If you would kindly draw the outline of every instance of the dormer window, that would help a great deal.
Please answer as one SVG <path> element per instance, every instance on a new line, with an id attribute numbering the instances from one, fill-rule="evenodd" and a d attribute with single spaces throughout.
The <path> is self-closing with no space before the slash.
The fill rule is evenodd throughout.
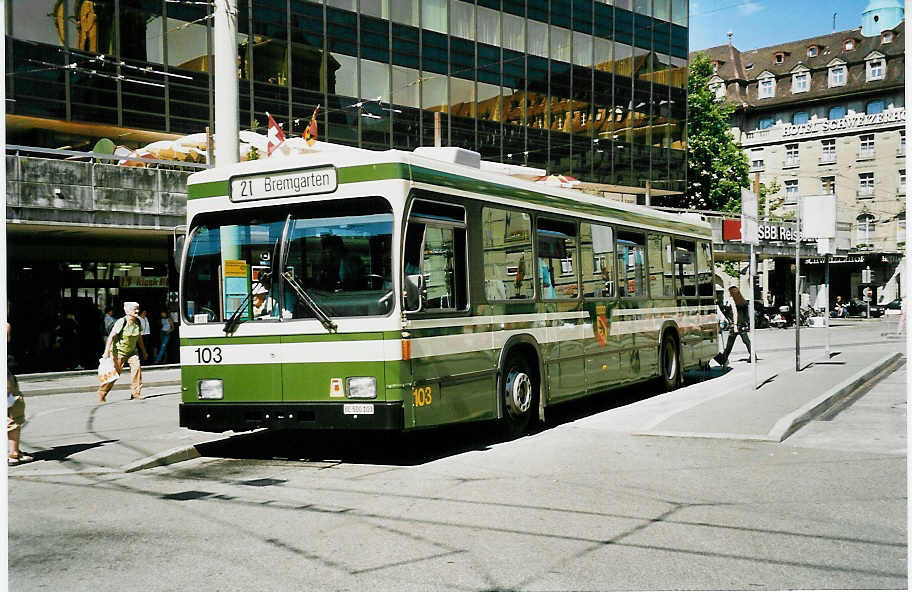
<path id="1" fill-rule="evenodd" d="M 720 65 L 718 61 L 713 61 L 712 63 L 713 71 L 714 73 L 718 73 L 719 67 Z"/>
<path id="2" fill-rule="evenodd" d="M 793 74 L 792 81 L 792 94 L 806 92 L 809 90 L 810 82 L 810 73 L 807 71 L 802 71 Z"/>
<path id="3" fill-rule="evenodd" d="M 774 57 L 776 65 L 777 64 L 782 64 L 784 61 L 785 54 L 782 52 L 777 52 Z"/>
<path id="4" fill-rule="evenodd" d="M 866 57 L 866 82 L 881 80 L 885 78 L 885 62 L 883 54 L 875 51 L 870 54 Z"/>
<path id="5" fill-rule="evenodd" d="M 775 96 L 775 78 L 770 72 L 764 72 L 758 80 L 758 98 L 762 99 L 765 98 L 770 98 Z"/>
<path id="6" fill-rule="evenodd" d="M 892 42 L 894 37 L 894 36 L 892 31 L 884 31 L 882 34 L 882 38 L 881 40 L 882 44 L 887 44 Z"/>
<path id="7" fill-rule="evenodd" d="M 724 98 L 726 94 L 725 84 L 723 80 L 717 76 L 713 76 L 710 80 L 708 84 L 709 89 L 713 92 L 716 100 L 720 100 Z"/>
<path id="8" fill-rule="evenodd" d="M 848 39 L 844 41 L 844 51 L 853 51 L 855 48 L 855 43 L 854 39 Z"/>
<path id="9" fill-rule="evenodd" d="M 829 64 L 828 79 L 828 87 L 836 87 L 845 85 L 847 78 L 847 68 L 845 64 L 842 60 L 835 60 Z"/>
<path id="10" fill-rule="evenodd" d="M 810 58 L 817 57 L 818 55 L 819 49 L 818 51 L 818 46 L 814 45 L 808 47 L 807 52 L 807 56 Z"/>

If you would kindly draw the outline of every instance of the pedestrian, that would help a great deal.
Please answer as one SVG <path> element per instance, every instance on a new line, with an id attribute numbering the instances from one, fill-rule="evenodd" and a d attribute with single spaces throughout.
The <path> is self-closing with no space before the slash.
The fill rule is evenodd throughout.
<path id="1" fill-rule="evenodd" d="M 161 310 L 160 329 L 160 345 L 158 353 L 154 363 L 159 364 L 165 363 L 167 360 L 167 347 L 173 330 L 173 326 L 166 310 Z"/>
<path id="2" fill-rule="evenodd" d="M 151 329 L 150 328 L 150 324 L 147 317 L 147 310 L 141 308 L 139 319 L 141 326 L 141 334 L 144 340 L 148 343 L 150 340 Z"/>
<path id="3" fill-rule="evenodd" d="M 106 342 L 104 357 L 109 357 L 113 355 L 114 367 L 119 374 L 122 370 L 125 362 L 129 364 L 131 375 L 131 398 L 139 400 L 144 398 L 141 394 L 142 382 L 140 361 L 137 349 L 141 352 L 144 359 L 148 358 L 146 348 L 142 338 L 142 326 L 139 320 L 139 305 L 135 302 L 125 302 L 124 306 L 125 316 L 118 320 L 113 327 Z M 113 386 L 114 381 L 99 386 L 98 393 L 99 402 L 105 403 L 107 394 Z"/>
<path id="4" fill-rule="evenodd" d="M 107 306 L 104 311 L 104 315 L 103 322 L 104 323 L 103 340 L 106 340 L 107 336 L 110 332 L 116 320 L 113 315 L 113 309 L 111 306 Z"/>
<path id="5" fill-rule="evenodd" d="M 748 351 L 748 363 L 751 363 L 752 356 L 750 339 L 747 334 L 750 326 L 748 308 L 748 304 L 736 286 L 730 286 L 729 291 L 732 302 L 732 311 L 733 317 L 729 332 L 726 346 L 724 352 L 717 354 L 714 358 L 717 363 L 721 366 L 726 366 L 737 336 L 740 335 L 741 338 Z"/>
<path id="6" fill-rule="evenodd" d="M 8 466 L 14 466 L 32 461 L 33 457 L 23 452 L 20 447 L 21 430 L 25 423 L 25 402 L 15 377 L 10 371 L 8 360 L 7 379 L 8 405 Z M 10 342 L 10 326 L 7 322 L 7 341 Z"/>
<path id="7" fill-rule="evenodd" d="M 79 324 L 72 310 L 67 310 L 65 314 L 57 328 L 57 339 L 58 339 L 63 366 L 65 370 L 82 369 L 82 366 L 78 363 L 79 349 Z"/>

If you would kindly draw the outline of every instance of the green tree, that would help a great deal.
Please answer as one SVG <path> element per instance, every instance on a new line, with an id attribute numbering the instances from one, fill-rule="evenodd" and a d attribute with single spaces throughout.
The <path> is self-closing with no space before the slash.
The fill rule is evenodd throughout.
<path id="1" fill-rule="evenodd" d="M 747 158 L 741 147 L 737 144 L 731 131 L 730 119 L 736 107 L 730 101 L 716 99 L 715 94 L 708 86 L 709 79 L 713 76 L 712 64 L 704 54 L 696 54 L 690 62 L 688 78 L 688 119 L 687 123 L 688 175 L 688 188 L 680 207 L 704 210 L 739 211 L 741 199 L 740 189 L 749 187 Z"/>

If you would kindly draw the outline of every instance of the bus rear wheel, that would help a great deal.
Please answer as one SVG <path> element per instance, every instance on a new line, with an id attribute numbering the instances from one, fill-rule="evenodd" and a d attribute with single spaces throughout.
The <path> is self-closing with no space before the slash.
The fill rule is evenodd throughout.
<path id="1" fill-rule="evenodd" d="M 502 378 L 501 396 L 504 410 L 503 416 L 508 437 L 516 437 L 522 435 L 527 431 L 538 403 L 539 385 L 537 375 L 532 371 L 528 358 L 518 353 L 510 353 L 504 366 Z"/>
<path id="2" fill-rule="evenodd" d="M 660 354 L 660 362 L 661 384 L 665 391 L 671 391 L 676 389 L 681 383 L 681 373 L 679 352 L 676 340 L 671 336 L 666 334 L 663 339 Z"/>

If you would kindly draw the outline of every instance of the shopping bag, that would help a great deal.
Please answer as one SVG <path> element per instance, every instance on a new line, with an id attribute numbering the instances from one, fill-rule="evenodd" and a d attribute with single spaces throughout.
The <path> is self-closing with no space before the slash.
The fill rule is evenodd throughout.
<path id="1" fill-rule="evenodd" d="M 114 382 L 119 378 L 119 374 L 116 370 L 113 358 L 111 357 L 103 357 L 99 359 L 98 375 L 100 384 L 101 385 Z"/>

